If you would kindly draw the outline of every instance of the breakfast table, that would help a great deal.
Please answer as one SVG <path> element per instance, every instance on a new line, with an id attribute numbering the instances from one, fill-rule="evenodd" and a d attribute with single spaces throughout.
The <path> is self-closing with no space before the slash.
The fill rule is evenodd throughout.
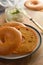
<path id="1" fill-rule="evenodd" d="M 1 59 L 0 57 L 0 65 L 43 65 L 43 33 L 33 22 L 32 24 L 32 20 L 31 22 L 28 18 L 24 17 L 23 23 L 30 25 L 36 28 L 40 33 L 42 37 L 42 40 L 40 48 L 33 54 L 30 56 L 24 57 L 26 58 L 24 58 L 14 60 L 16 59 L 12 60 Z M 43 12 L 33 12 L 32 10 L 32 12 L 28 10 L 25 10 L 28 12 L 28 16 L 29 15 L 33 18 L 34 18 L 36 22 L 38 22 L 43 28 Z M 0 15 L 0 21 L 2 24 L 1 20 L 2 22 L 5 18 L 5 14 L 3 13 L 1 14 Z M 26 8 L 25 7 L 25 9 L 26 9 Z"/>

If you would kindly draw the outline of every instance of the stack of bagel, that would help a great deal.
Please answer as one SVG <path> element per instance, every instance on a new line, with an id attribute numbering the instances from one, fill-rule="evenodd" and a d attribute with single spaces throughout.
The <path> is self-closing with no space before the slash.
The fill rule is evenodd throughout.
<path id="1" fill-rule="evenodd" d="M 0 55 L 4 55 L 17 54 L 24 54 L 32 52 L 35 47 L 36 47 L 38 39 L 37 41 L 37 35 L 35 31 L 31 28 L 28 27 L 21 23 L 17 22 L 9 22 L 7 23 L 6 23 L 1 26 L 0 27 Z"/>

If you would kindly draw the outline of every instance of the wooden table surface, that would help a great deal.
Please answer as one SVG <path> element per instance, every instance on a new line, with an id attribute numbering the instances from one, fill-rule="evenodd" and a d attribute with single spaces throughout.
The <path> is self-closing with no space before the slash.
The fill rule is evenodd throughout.
<path id="1" fill-rule="evenodd" d="M 31 21 L 26 18 L 25 19 L 23 22 L 32 26 L 39 30 L 39 31 L 42 37 L 42 43 L 40 47 L 37 51 L 38 52 L 35 52 L 32 56 L 28 57 L 30 56 L 20 59 L 16 60 L 4 60 L 0 59 L 0 65 L 43 65 L 43 35 L 42 31 L 40 31 Z M 43 24 L 43 20 L 42 22 L 38 22 L 40 23 Z M 1 16 L 3 16 L 2 14 Z M 0 19 L 1 21 L 1 17 Z M 38 21 L 38 19 L 36 20 Z M 37 16 L 38 16 L 38 15 L 37 14 Z M 40 17 L 41 17 L 41 16 L 40 15 Z M 3 17 L 2 18 L 3 20 Z"/>

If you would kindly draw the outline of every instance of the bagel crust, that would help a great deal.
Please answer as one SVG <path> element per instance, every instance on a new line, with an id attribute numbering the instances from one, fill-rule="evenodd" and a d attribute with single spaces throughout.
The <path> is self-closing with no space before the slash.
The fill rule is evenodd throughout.
<path id="1" fill-rule="evenodd" d="M 7 55 L 11 53 L 13 49 L 15 49 L 21 44 L 22 40 L 22 36 L 21 32 L 17 30 L 18 29 L 11 27 L 9 27 L 5 26 L 7 27 L 4 26 L 0 28 L 0 55 Z"/>
<path id="2" fill-rule="evenodd" d="M 43 3 L 41 1 L 37 0 L 29 0 L 31 1 L 27 1 L 24 3 L 24 7 L 25 6 L 29 9 L 37 11 L 39 11 L 43 10 Z"/>

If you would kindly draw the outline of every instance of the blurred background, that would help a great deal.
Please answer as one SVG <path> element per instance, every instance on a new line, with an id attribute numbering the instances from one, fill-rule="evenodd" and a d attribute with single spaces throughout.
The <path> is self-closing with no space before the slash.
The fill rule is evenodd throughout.
<path id="1" fill-rule="evenodd" d="M 2 6 L 0 6 L 0 13 L 3 12 L 6 7 L 13 6 L 17 5 L 18 7 L 21 7 L 24 8 L 25 11 L 28 13 L 28 15 L 29 15 L 43 27 L 43 23 L 42 22 L 43 22 L 43 12 L 40 12 L 40 11 L 33 11 L 26 8 L 24 5 L 24 3 L 26 0 L 0 0 L 0 5 L 2 5 Z M 43 0 L 39 0 L 43 2 Z M 2 7 L 3 6 L 3 7 Z M 42 24 L 41 24 L 42 23 Z"/>

